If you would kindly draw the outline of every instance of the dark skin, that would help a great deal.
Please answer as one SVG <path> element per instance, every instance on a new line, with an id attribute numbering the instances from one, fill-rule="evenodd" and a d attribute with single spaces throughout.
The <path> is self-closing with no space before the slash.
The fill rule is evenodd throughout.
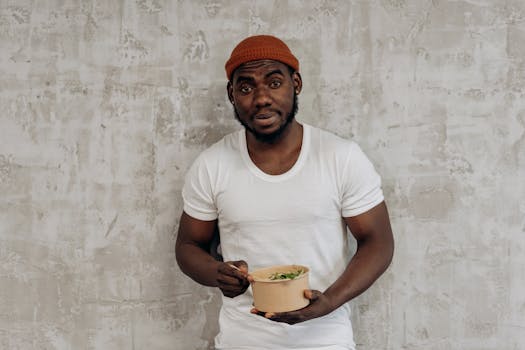
<path id="1" fill-rule="evenodd" d="M 394 243 L 386 206 L 384 202 L 366 212 L 355 217 L 343 218 L 350 229 L 357 242 L 357 251 L 340 277 L 327 289 L 323 292 L 315 290 L 305 290 L 304 296 L 311 301 L 307 307 L 296 311 L 281 313 L 266 313 L 260 312 L 254 308 L 251 312 L 275 321 L 294 324 L 325 315 L 331 312 L 360 294 L 370 287 L 379 276 L 386 270 L 392 259 Z"/>
<path id="2" fill-rule="evenodd" d="M 254 163 L 262 170 L 271 175 L 281 174 L 289 170 L 295 162 L 300 152 L 302 139 L 302 126 L 294 119 L 289 123 L 287 123 L 288 116 L 292 110 L 294 93 L 300 94 L 302 87 L 302 79 L 298 72 L 291 73 L 286 65 L 276 61 L 263 60 L 246 63 L 234 72 L 232 80 L 228 84 L 227 89 L 229 98 L 237 113 L 239 121 L 248 129 L 253 131 L 247 133 L 247 139 L 248 151 Z M 253 134 L 257 134 L 268 137 L 273 134 L 279 134 L 279 138 L 269 141 L 262 141 Z"/>
<path id="3" fill-rule="evenodd" d="M 238 118 L 248 130 L 253 130 L 246 133 L 248 149 L 252 161 L 264 172 L 274 175 L 285 173 L 293 166 L 299 156 L 302 140 L 302 126 L 294 119 L 286 124 L 286 119 L 291 111 L 294 93 L 299 94 L 302 87 L 301 76 L 296 72 L 290 73 L 286 65 L 275 61 L 264 60 L 250 62 L 237 69 L 227 87 L 228 95 L 238 114 Z M 384 202 L 358 216 L 343 218 L 357 242 L 357 251 L 340 277 L 325 291 L 305 290 L 304 296 L 311 301 L 308 306 L 296 311 L 280 313 L 265 313 L 255 309 L 250 312 L 275 321 L 291 324 L 302 322 L 328 314 L 369 288 L 386 269 L 392 260 L 394 245 L 393 237 L 386 205 Z M 193 218 L 182 212 L 176 246 L 177 261 L 183 272 L 201 284 L 219 288 L 225 296 L 232 298 L 244 293 L 252 280 L 245 261 L 233 261 L 223 262 L 217 261 L 209 254 L 208 249 L 217 225 L 217 220 L 203 221 Z M 279 135 L 275 139 L 270 136 Z"/>
<path id="4" fill-rule="evenodd" d="M 249 286 L 248 275 L 248 264 L 244 261 L 233 261 L 223 262 L 215 260 L 208 251 L 209 245 L 213 239 L 213 235 L 217 225 L 217 220 L 209 221 L 204 221 L 198 220 L 190 216 L 183 212 L 180 220 L 179 229 L 176 245 L 176 253 L 177 261 L 183 272 L 199 283 L 207 286 L 219 288 L 224 295 L 232 298 L 245 292 Z"/>

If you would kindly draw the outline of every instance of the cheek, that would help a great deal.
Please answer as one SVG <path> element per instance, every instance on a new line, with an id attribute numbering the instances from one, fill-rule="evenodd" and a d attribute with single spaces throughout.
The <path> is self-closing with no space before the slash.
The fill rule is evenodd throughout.
<path id="1" fill-rule="evenodd" d="M 287 92 L 281 95 L 279 100 L 281 105 L 283 106 L 290 107 L 290 109 L 293 104 L 294 96 L 294 92 L 292 89 L 291 91 L 287 91 Z"/>
<path id="2" fill-rule="evenodd" d="M 243 115 L 249 112 L 249 105 L 245 103 L 247 102 L 243 100 L 235 100 L 233 106 L 233 107 L 238 114 Z"/>
<path id="3" fill-rule="evenodd" d="M 245 97 L 239 97 L 235 99 L 234 100 L 235 104 L 234 105 L 237 109 L 242 110 L 248 110 L 251 102 L 249 98 Z"/>

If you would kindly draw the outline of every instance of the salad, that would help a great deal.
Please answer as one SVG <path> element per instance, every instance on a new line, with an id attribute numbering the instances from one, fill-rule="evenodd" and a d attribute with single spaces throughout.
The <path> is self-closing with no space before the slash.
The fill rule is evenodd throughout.
<path id="1" fill-rule="evenodd" d="M 279 280 L 290 279 L 294 279 L 305 273 L 306 272 L 302 269 L 297 269 L 297 270 L 285 272 L 277 272 L 270 275 L 269 278 L 271 280 Z"/>

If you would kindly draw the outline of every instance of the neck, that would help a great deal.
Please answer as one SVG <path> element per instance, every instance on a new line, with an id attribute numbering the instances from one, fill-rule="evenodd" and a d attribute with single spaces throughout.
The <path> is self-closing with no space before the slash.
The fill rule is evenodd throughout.
<path id="1" fill-rule="evenodd" d="M 263 142 L 255 138 L 251 133 L 247 132 L 247 143 L 248 153 L 253 163 L 261 170 L 267 174 L 272 175 L 279 175 L 284 173 L 291 169 L 298 159 L 302 147 L 303 133 L 303 126 L 294 120 L 283 132 L 281 136 L 272 143 Z"/>

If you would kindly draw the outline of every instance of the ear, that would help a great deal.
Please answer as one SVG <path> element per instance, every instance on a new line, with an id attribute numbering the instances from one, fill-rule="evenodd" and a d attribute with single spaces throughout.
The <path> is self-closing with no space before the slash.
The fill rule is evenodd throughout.
<path id="1" fill-rule="evenodd" d="M 231 81 L 228 81 L 227 86 L 227 91 L 228 97 L 233 106 L 234 104 L 233 91 L 233 87 Z"/>
<path id="2" fill-rule="evenodd" d="M 292 79 L 294 87 L 295 92 L 297 95 L 301 92 L 302 88 L 302 78 L 299 72 L 294 72 L 292 75 Z"/>

